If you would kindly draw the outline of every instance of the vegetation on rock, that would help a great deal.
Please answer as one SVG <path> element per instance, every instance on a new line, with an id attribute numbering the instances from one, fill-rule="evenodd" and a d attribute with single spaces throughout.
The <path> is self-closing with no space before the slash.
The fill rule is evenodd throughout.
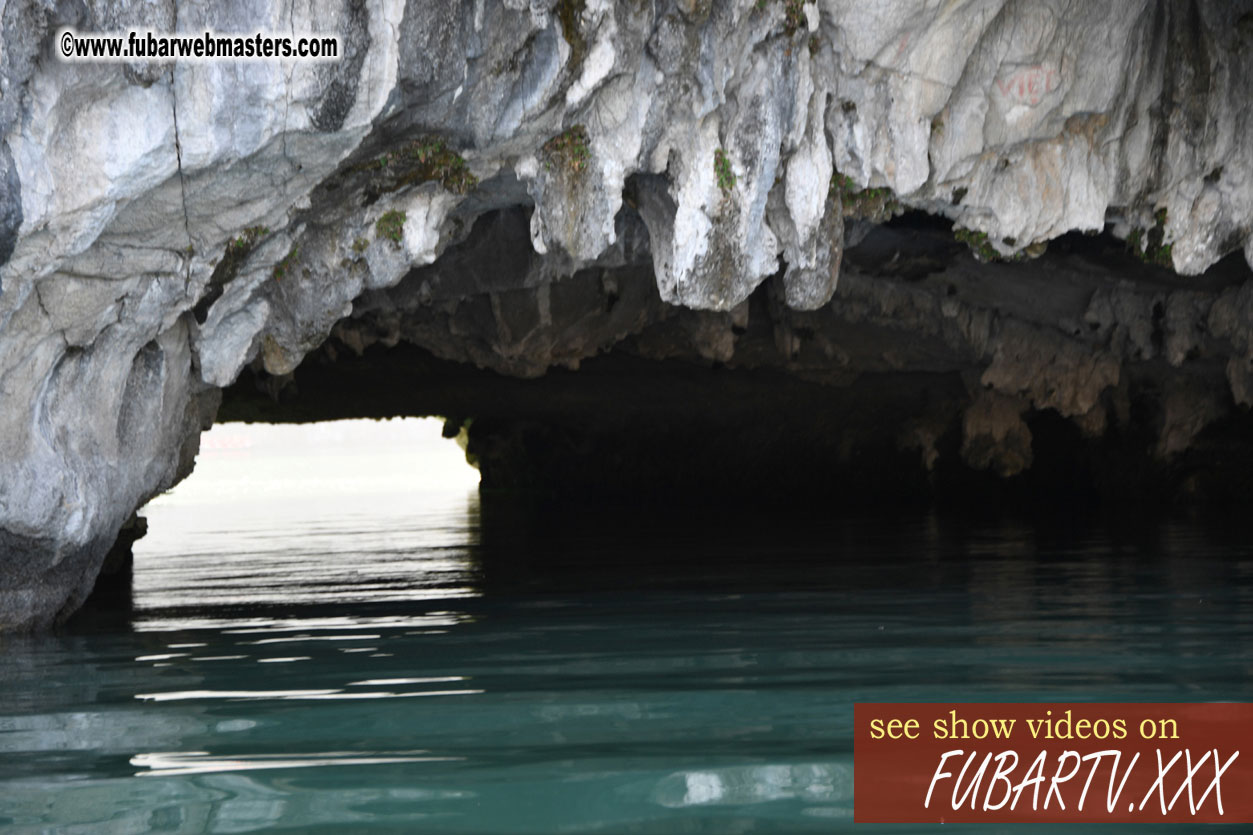
<path id="1" fill-rule="evenodd" d="M 954 239 L 965 244 L 979 262 L 1018 262 L 1039 257 L 1047 250 L 1047 242 L 1038 242 L 1032 243 L 1009 255 L 1003 254 L 992 245 L 986 233 L 980 231 L 963 228 L 954 228 Z M 1006 237 L 1001 240 L 1008 248 L 1018 245 L 1014 237 Z"/>
<path id="2" fill-rule="evenodd" d="M 228 254 L 233 253 L 246 253 L 251 251 L 259 240 L 269 234 L 270 230 L 266 226 L 259 225 L 245 228 L 240 236 L 231 239 L 227 245 Z"/>
<path id="3" fill-rule="evenodd" d="M 226 245 L 222 259 L 216 266 L 210 281 L 211 286 L 221 286 L 233 279 L 246 258 L 255 248 L 258 242 L 270 233 L 268 227 L 259 225 L 245 228 L 240 235 L 229 240 Z"/>
<path id="4" fill-rule="evenodd" d="M 884 187 L 859 189 L 854 181 L 848 176 L 837 171 L 833 173 L 830 187 L 831 191 L 839 193 L 844 217 L 865 220 L 876 223 L 881 223 L 902 213 L 902 208 L 891 189 Z"/>
<path id="5" fill-rule="evenodd" d="M 1157 210 L 1154 215 L 1155 225 L 1147 230 L 1137 228 L 1132 231 L 1126 241 L 1130 251 L 1139 258 L 1147 263 L 1166 268 L 1173 268 L 1172 245 L 1164 243 L 1165 225 L 1167 218 L 1167 209 L 1163 207 Z"/>
<path id="6" fill-rule="evenodd" d="M 953 235 L 956 240 L 966 245 L 977 260 L 981 262 L 987 262 L 1005 260 L 989 241 L 985 232 L 963 228 L 954 228 Z"/>
<path id="7" fill-rule="evenodd" d="M 781 0 L 784 10 L 784 30 L 789 37 L 807 27 L 807 20 L 804 11 L 804 0 Z M 757 0 L 755 7 L 757 11 L 764 11 L 769 4 L 769 0 Z"/>
<path id="8" fill-rule="evenodd" d="M 564 168 L 574 173 L 580 173 L 586 168 L 591 156 L 588 133 L 583 125 L 576 125 L 548 140 L 542 147 L 545 166 L 549 171 Z"/>
<path id="9" fill-rule="evenodd" d="M 718 148 L 715 152 L 714 161 L 714 167 L 719 188 L 725 192 L 729 192 L 736 185 L 736 178 L 731 166 L 730 161 L 726 154 L 722 148 Z"/>
<path id="10" fill-rule="evenodd" d="M 298 246 L 293 246 L 286 256 L 277 263 L 273 270 L 273 276 L 276 281 L 281 281 L 288 273 L 291 269 L 298 255 Z"/>
<path id="11" fill-rule="evenodd" d="M 398 245 L 400 244 L 403 238 L 403 227 L 407 217 L 404 211 L 390 210 L 382 215 L 376 222 L 376 230 L 378 237 L 389 240 Z"/>
<path id="12" fill-rule="evenodd" d="M 381 193 L 395 191 L 403 187 L 431 181 L 438 182 L 448 191 L 458 194 L 465 194 L 478 185 L 478 180 L 470 171 L 464 158 L 446 145 L 443 139 L 431 137 L 423 137 L 407 144 L 396 150 L 382 154 L 361 167 L 379 172 L 384 177 L 377 190 Z"/>

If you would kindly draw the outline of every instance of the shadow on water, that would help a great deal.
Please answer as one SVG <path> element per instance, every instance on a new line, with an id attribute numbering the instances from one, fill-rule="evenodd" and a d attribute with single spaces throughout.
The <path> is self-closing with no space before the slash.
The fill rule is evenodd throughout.
<path id="1" fill-rule="evenodd" d="M 577 599 L 659 594 L 823 595 L 843 606 L 936 593 L 983 601 L 1001 596 L 1017 615 L 1056 603 L 1058 597 L 1105 599 L 1111 608 L 1134 604 L 1138 588 L 1186 597 L 1190 588 L 1244 588 L 1249 584 L 1253 542 L 1246 525 L 1201 525 L 1187 520 L 1108 518 L 1061 513 L 1032 517 L 928 511 L 819 513 L 810 508 L 790 511 L 775 506 L 732 510 L 619 506 L 531 498 L 508 492 L 472 491 L 460 511 L 444 508 L 439 519 L 422 518 L 412 540 L 380 546 L 376 530 L 342 532 L 356 547 L 350 555 L 338 538 L 325 550 L 307 535 L 294 547 L 283 541 L 272 551 L 256 549 L 230 569 L 207 573 L 205 562 L 219 569 L 216 553 L 171 555 L 142 566 L 139 586 L 69 622 L 67 634 L 119 628 L 157 618 L 233 615 L 312 617 L 351 610 L 355 613 L 439 610 L 452 598 L 464 610 L 538 597 Z M 438 545 L 421 545 L 424 525 L 442 530 Z M 246 589 L 246 595 L 216 594 L 227 589 Z M 982 608 L 971 617 L 989 617 Z"/>
<path id="2" fill-rule="evenodd" d="M 727 512 L 598 507 L 526 500 L 485 491 L 478 501 L 473 552 L 480 592 L 488 596 L 536 594 L 623 593 L 666 590 L 729 593 L 809 592 L 854 597 L 859 593 L 924 593 L 929 589 L 977 593 L 989 584 L 1018 588 L 1027 595 L 1063 586 L 1076 594 L 1106 592 L 1112 597 L 1145 585 L 1182 592 L 1192 583 L 1238 586 L 1247 582 L 1253 542 L 1245 528 L 1204 526 L 1185 521 L 1103 518 L 1056 514 L 1033 518 L 924 511 L 851 513 L 736 508 Z"/>
<path id="3" fill-rule="evenodd" d="M 110 626 L 81 619 L 56 636 L 10 641 L 0 659 L 0 823 L 25 832 L 77 826 L 96 831 L 241 832 L 275 826 L 311 831 L 536 832 L 832 832 L 852 829 L 852 705 L 860 701 L 1194 701 L 1247 698 L 1253 668 L 1253 550 L 1242 530 L 1162 520 L 1129 524 L 1089 519 L 1031 519 L 924 513 L 877 514 L 600 508 L 474 492 L 464 498 L 340 519 L 331 507 L 282 531 L 270 518 L 136 558 L 132 612 Z"/>

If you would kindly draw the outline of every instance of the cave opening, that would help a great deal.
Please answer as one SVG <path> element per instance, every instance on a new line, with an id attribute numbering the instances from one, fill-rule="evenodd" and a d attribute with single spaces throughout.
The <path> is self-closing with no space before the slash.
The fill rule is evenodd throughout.
<path id="1" fill-rule="evenodd" d="M 141 508 L 131 526 L 130 556 L 105 575 L 87 611 L 126 608 L 136 624 L 176 623 L 190 613 L 245 611 L 254 613 L 347 606 L 377 606 L 432 597 L 453 598 L 473 593 L 472 554 L 477 534 L 479 476 L 455 441 L 442 436 L 444 421 L 434 418 L 400 418 L 388 420 L 345 420 L 281 424 L 222 422 L 203 434 L 194 474 Z"/>
<path id="2" fill-rule="evenodd" d="M 839 284 L 831 301 L 814 311 L 796 310 L 785 302 L 784 267 L 732 309 L 711 312 L 672 305 L 660 298 L 641 216 L 629 205 L 618 215 L 618 250 L 581 269 L 532 251 L 528 206 L 484 211 L 433 264 L 414 268 L 395 286 L 365 291 L 292 369 L 277 373 L 264 349 L 223 392 L 215 420 L 294 425 L 423 418 L 438 435 L 464 477 L 472 460 L 480 478 L 463 546 L 476 593 L 507 593 L 520 588 L 595 588 L 636 583 L 717 583 L 728 566 L 753 566 L 772 549 L 770 533 L 784 528 L 801 541 L 820 543 L 829 533 L 814 529 L 941 512 L 952 525 L 1014 517 L 1038 531 L 1110 523 L 1121 528 L 1179 512 L 1237 514 L 1253 493 L 1248 475 L 1253 416 L 1232 398 L 1239 390 L 1219 327 L 1243 302 L 1249 267 L 1233 255 L 1187 283 L 1138 259 L 1112 234 L 1067 234 L 1033 257 L 1003 262 L 958 240 L 950 220 L 907 211 L 877 226 L 847 221 Z M 124 529 L 96 587 L 96 600 L 129 599 L 129 546 L 143 531 L 134 524 Z M 1209 309 L 1210 328 L 1188 330 L 1180 310 Z M 656 546 L 695 537 L 727 545 L 683 550 Z M 814 567 L 829 564 L 821 545 L 809 550 Z M 660 554 L 656 565 L 642 572 L 639 554 Z M 140 554 L 160 541 L 151 534 L 135 546 Z"/>
<path id="3" fill-rule="evenodd" d="M 694 310 L 664 302 L 658 290 L 646 231 L 638 211 L 627 205 L 617 217 L 618 247 L 605 258 L 579 268 L 533 251 L 529 207 L 486 210 L 434 264 L 414 268 L 395 287 L 366 291 L 291 372 L 274 374 L 260 357 L 224 390 L 218 419 L 290 421 L 446 415 L 445 434 L 461 436 L 482 472 L 482 487 L 581 502 L 711 511 L 733 508 L 851 508 L 945 506 L 965 511 L 1114 508 L 1149 513 L 1198 503 L 1236 507 L 1243 482 L 1228 464 L 1246 454 L 1249 420 L 1218 324 L 1239 310 L 1250 271 L 1237 252 L 1187 282 L 1134 256 L 1112 232 L 1066 234 L 1030 257 L 992 258 L 956 238 L 951 220 L 907 211 L 880 225 L 846 219 L 840 278 L 833 299 L 816 310 L 795 310 L 784 301 L 783 268 L 730 310 Z M 1215 327 L 1190 328 L 1196 309 L 1208 310 Z"/>

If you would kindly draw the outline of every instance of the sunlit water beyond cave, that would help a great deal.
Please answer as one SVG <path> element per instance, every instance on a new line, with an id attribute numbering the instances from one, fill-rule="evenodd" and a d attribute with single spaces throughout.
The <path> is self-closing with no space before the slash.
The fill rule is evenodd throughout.
<path id="1" fill-rule="evenodd" d="M 208 433 L 195 476 L 145 509 L 151 531 L 136 547 L 132 611 L 122 616 L 90 612 L 56 635 L 4 639 L 0 662 L 0 830 L 7 832 L 248 832 L 261 830 L 454 833 L 655 832 L 839 832 L 853 829 L 852 708 L 859 701 L 1248 701 L 1253 670 L 1253 549 L 1240 531 L 1165 523 L 1128 529 L 945 519 L 931 514 L 867 517 L 737 513 L 662 517 L 655 511 L 528 506 L 476 491 L 477 476 L 434 422 L 396 421 L 273 427 L 225 425 Z M 942 831 L 1009 831 L 948 825 Z M 877 831 L 937 831 L 920 825 Z"/>

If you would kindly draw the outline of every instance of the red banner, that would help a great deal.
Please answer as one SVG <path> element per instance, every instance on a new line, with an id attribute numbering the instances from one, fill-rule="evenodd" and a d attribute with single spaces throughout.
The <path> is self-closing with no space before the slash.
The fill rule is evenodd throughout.
<path id="1" fill-rule="evenodd" d="M 1098 704 L 866 703 L 854 705 L 854 818 L 857 823 L 994 822 L 1253 822 L 1253 704 L 1220 703 L 1194 704 L 1102 703 Z"/>

